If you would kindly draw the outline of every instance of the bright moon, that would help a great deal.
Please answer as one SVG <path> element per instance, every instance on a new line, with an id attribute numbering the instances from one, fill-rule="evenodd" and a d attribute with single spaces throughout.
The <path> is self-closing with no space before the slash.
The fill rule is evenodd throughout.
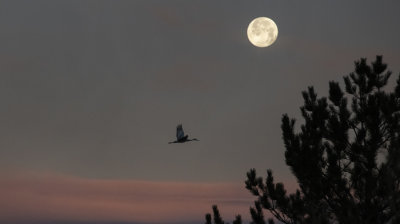
<path id="1" fill-rule="evenodd" d="M 254 46 L 259 47 L 266 47 L 274 43 L 277 38 L 278 34 L 278 30 L 277 26 L 274 21 L 266 17 L 259 17 L 255 19 L 249 24 L 247 31 L 248 38 L 249 40 Z"/>

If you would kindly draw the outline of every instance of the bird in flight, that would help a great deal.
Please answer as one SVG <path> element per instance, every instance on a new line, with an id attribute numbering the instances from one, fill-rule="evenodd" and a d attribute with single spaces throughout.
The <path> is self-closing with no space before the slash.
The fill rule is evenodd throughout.
<path id="1" fill-rule="evenodd" d="M 188 139 L 188 135 L 185 135 L 181 124 L 179 124 L 176 129 L 176 136 L 177 140 L 172 142 L 169 142 L 169 144 L 174 143 L 182 143 L 190 141 L 199 141 L 199 140 L 195 138 L 191 139 Z"/>

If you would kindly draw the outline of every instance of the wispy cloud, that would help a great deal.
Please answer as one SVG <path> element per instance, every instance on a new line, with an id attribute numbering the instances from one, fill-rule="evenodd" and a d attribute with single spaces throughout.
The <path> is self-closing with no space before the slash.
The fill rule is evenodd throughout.
<path id="1" fill-rule="evenodd" d="M 238 213 L 246 214 L 254 198 L 244 188 L 243 183 L 204 183 L 182 182 L 166 182 L 131 180 L 109 180 L 89 179 L 57 174 L 45 173 L 20 173 L 16 174 L 0 174 L 0 223 L 24 223 L 58 221 L 77 221 L 81 222 L 92 221 L 103 221 L 161 223 L 192 221 L 196 220 L 202 220 L 205 213 L 211 212 L 211 205 L 217 204 L 221 207 L 221 212 L 227 220 L 232 218 Z"/>

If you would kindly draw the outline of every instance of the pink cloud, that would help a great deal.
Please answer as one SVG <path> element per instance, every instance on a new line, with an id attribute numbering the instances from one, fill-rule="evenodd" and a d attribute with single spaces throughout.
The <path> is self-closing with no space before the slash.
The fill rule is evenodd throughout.
<path id="1" fill-rule="evenodd" d="M 85 221 L 108 221 L 163 222 L 182 222 L 196 220 L 203 220 L 205 213 L 211 212 L 211 206 L 217 203 L 223 216 L 227 221 L 231 221 L 236 214 L 242 214 L 244 218 L 248 217 L 248 210 L 254 199 L 244 187 L 243 183 L 218 183 L 166 182 L 130 180 L 110 180 L 88 179 L 64 175 L 44 173 L 19 173 L 17 174 L 0 174 L 0 223 L 34 221 L 64 220 Z"/>

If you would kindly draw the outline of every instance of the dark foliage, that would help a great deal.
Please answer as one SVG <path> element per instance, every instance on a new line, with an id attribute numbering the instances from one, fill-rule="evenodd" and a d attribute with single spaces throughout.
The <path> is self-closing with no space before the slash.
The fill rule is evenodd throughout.
<path id="1" fill-rule="evenodd" d="M 237 215 L 235 221 L 234 219 L 233 224 L 242 224 L 242 220 L 240 215 Z"/>
<path id="2" fill-rule="evenodd" d="M 217 206 L 215 205 L 212 206 L 213 212 L 213 216 L 214 224 L 227 224 L 229 223 L 225 223 L 220 215 L 220 213 Z M 212 215 L 208 213 L 208 214 L 205 215 L 206 219 L 206 224 L 211 224 L 212 222 Z M 235 221 L 234 219 L 233 224 L 242 224 L 242 220 L 240 215 L 237 215 Z"/>
<path id="3" fill-rule="evenodd" d="M 220 215 L 217 205 L 213 205 L 212 207 L 213 211 L 213 216 L 214 224 L 225 224 L 225 222 L 223 221 L 221 216 Z M 211 219 L 212 221 L 212 215 L 208 213 L 205 217 L 206 217 L 206 224 L 210 224 L 212 223 Z M 240 219 L 240 224 L 241 222 L 241 217 Z"/>
<path id="4" fill-rule="evenodd" d="M 400 77 L 392 93 L 383 91 L 392 72 L 386 70 L 387 65 L 382 62 L 382 56 L 377 56 L 375 61 L 368 65 L 366 59 L 355 62 L 355 71 L 344 77 L 345 91 L 343 91 L 338 83 L 333 81 L 329 83 L 329 98 L 323 97 L 319 98 L 312 87 L 302 93 L 304 100 L 304 105 L 300 108 L 305 122 L 297 134 L 295 130 L 295 120 L 285 114 L 282 118 L 282 127 L 286 162 L 297 179 L 300 188 L 294 193 L 287 194 L 283 184 L 274 182 L 272 171 L 268 170 L 266 179 L 257 176 L 254 168 L 247 173 L 246 187 L 256 198 L 255 207 L 250 209 L 251 216 L 254 224 L 265 224 L 262 208 L 269 211 L 278 220 L 286 224 L 305 223 L 390 223 L 400 223 Z M 274 223 L 270 218 L 269 223 Z"/>

